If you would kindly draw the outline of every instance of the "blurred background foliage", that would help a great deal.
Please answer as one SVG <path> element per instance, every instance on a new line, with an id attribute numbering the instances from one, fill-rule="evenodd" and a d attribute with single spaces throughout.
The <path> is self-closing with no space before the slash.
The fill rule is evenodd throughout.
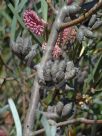
<path id="1" fill-rule="evenodd" d="M 33 0 L 0 0 L 0 108 L 4 107 L 8 102 L 8 98 L 12 98 L 14 100 L 20 116 L 21 122 L 23 122 L 25 118 L 27 109 L 28 107 L 30 92 L 33 82 L 35 75 L 35 71 L 31 69 L 24 64 L 11 52 L 10 47 L 10 40 L 15 40 L 17 36 L 21 33 L 32 36 L 32 42 L 41 44 L 43 41 L 47 41 L 51 26 L 55 16 L 53 16 L 49 9 L 47 4 L 45 0 L 39 0 L 34 3 Z M 64 94 L 70 99 L 73 98 L 77 92 L 77 96 L 81 97 L 84 95 L 88 95 L 81 101 L 78 97 L 78 101 L 76 104 L 78 110 L 77 117 L 84 117 L 94 119 L 102 119 L 102 27 L 96 31 L 98 38 L 92 46 L 89 46 L 89 41 L 86 39 L 80 46 L 78 42 L 75 42 L 72 48 L 69 53 L 69 58 L 75 62 L 75 66 L 81 54 L 82 58 L 80 62 L 80 67 L 82 70 L 85 65 L 89 67 L 88 75 L 83 85 L 77 86 L 75 92 L 71 92 L 71 90 L 68 94 Z M 49 29 L 45 31 L 45 35 L 38 37 L 30 32 L 26 29 L 22 20 L 22 14 L 25 8 L 29 8 L 27 7 L 31 8 L 37 12 L 39 16 L 41 16 L 44 20 L 48 22 L 49 26 Z M 2 129 L 6 133 L 11 136 L 15 136 L 16 134 L 14 122 L 12 117 L 11 112 L 8 111 L 3 113 L 0 117 L 0 132 Z M 90 125 L 86 125 L 82 124 L 83 125 L 72 125 L 68 136 L 76 136 L 77 132 L 80 133 L 82 132 L 87 135 L 90 133 L 93 133 L 93 127 L 90 127 Z M 47 97 L 42 100 L 42 104 L 45 110 L 51 101 L 53 97 L 53 90 L 51 93 L 49 90 Z M 54 0 L 53 2 L 56 7 L 61 7 L 65 0 Z M 97 124 L 96 131 L 101 136 L 102 134 L 101 130 L 102 126 Z M 85 99 L 87 100 L 89 99 L 88 107 L 84 108 Z M 36 58 L 38 62 L 41 59 Z M 74 84 L 72 80 L 70 84 Z M 79 101 L 82 102 L 81 106 Z M 38 127 L 39 125 L 38 121 L 37 123 Z M 66 129 L 64 129 L 64 130 L 66 134 Z M 56 97 L 56 102 L 58 99 Z M 90 135 L 93 136 L 95 135 Z"/>

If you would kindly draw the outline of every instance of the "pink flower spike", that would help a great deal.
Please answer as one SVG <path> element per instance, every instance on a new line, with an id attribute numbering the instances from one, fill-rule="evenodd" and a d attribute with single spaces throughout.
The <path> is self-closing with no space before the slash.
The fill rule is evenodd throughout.
<path id="1" fill-rule="evenodd" d="M 57 45 L 56 44 L 52 52 L 53 59 L 54 58 L 58 58 L 62 53 L 62 52 L 61 48 Z"/>
<path id="2" fill-rule="evenodd" d="M 67 5 L 71 5 L 73 2 L 73 0 L 67 0 Z"/>
<path id="3" fill-rule="evenodd" d="M 42 45 L 42 49 L 45 50 L 46 50 L 46 47 L 47 43 L 45 41 Z"/>
<path id="4" fill-rule="evenodd" d="M 45 21 L 39 18 L 35 11 L 28 9 L 30 10 L 25 10 L 23 14 L 23 20 L 27 28 L 32 32 L 39 36 L 40 35 L 43 33 L 47 24 Z"/>

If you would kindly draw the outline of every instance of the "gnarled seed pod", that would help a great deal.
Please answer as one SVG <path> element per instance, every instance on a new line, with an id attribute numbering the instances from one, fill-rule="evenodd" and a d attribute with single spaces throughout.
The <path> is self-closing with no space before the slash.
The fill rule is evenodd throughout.
<path id="1" fill-rule="evenodd" d="M 52 77 L 51 76 L 51 70 L 49 69 L 45 69 L 43 72 L 44 77 L 45 81 L 51 81 Z"/>
<path id="2" fill-rule="evenodd" d="M 51 73 L 52 77 L 55 77 L 55 73 L 56 74 L 58 70 L 58 66 L 59 60 L 55 60 L 51 69 Z"/>
<path id="3" fill-rule="evenodd" d="M 86 78 L 88 74 L 88 72 L 84 70 L 84 71 L 81 72 L 81 70 L 77 76 L 77 82 L 81 84 L 83 83 Z"/>
<path id="4" fill-rule="evenodd" d="M 32 61 L 33 58 L 37 53 L 35 49 L 36 48 L 32 48 L 28 54 L 27 56 L 26 54 L 25 60 L 27 60 L 31 59 Z"/>
<path id="5" fill-rule="evenodd" d="M 24 38 L 23 41 L 23 47 L 24 45 L 22 52 L 22 54 L 26 55 L 30 49 L 32 45 L 31 37 L 27 37 L 29 38 Z"/>
<path id="6" fill-rule="evenodd" d="M 66 84 L 65 89 L 66 90 L 73 90 L 75 89 Z"/>
<path id="7" fill-rule="evenodd" d="M 76 72 L 74 68 L 73 70 L 70 71 L 66 71 L 65 76 L 66 81 L 67 80 L 73 78 L 74 77 Z"/>
<path id="8" fill-rule="evenodd" d="M 71 102 L 67 104 L 63 107 L 62 113 L 62 117 L 68 116 L 71 112 L 73 108 L 73 103 Z"/>
<path id="9" fill-rule="evenodd" d="M 48 106 L 47 111 L 47 112 L 51 113 L 49 112 L 53 113 L 55 110 L 55 106 Z"/>
<path id="10" fill-rule="evenodd" d="M 27 54 L 28 56 L 29 51 L 30 53 L 32 43 L 31 42 L 31 38 L 30 37 L 26 38 L 22 37 L 17 37 L 16 42 L 12 41 L 11 42 L 10 46 L 12 50 L 20 59 L 24 59 Z"/>
<path id="11" fill-rule="evenodd" d="M 95 36 L 92 31 L 85 27 L 83 30 L 84 30 L 84 35 L 88 38 L 95 38 Z"/>
<path id="12" fill-rule="evenodd" d="M 58 71 L 55 76 L 56 78 L 56 82 L 58 82 L 64 79 L 65 75 L 66 74 L 62 71 Z"/>
<path id="13" fill-rule="evenodd" d="M 66 66 L 66 64 L 65 60 L 61 60 L 59 63 L 59 69 L 60 71 L 64 71 Z"/>
<path id="14" fill-rule="evenodd" d="M 95 13 L 94 16 L 93 14 L 88 24 L 89 27 L 92 27 L 95 22 L 97 17 Z"/>
<path id="15" fill-rule="evenodd" d="M 94 22 L 96 23 L 92 26 L 93 31 L 95 29 L 98 29 L 101 25 L 102 27 L 102 21 L 100 20 L 98 21 Z"/>
<path id="16" fill-rule="evenodd" d="M 76 71 L 75 66 L 74 68 L 74 63 L 72 61 L 68 61 L 67 63 L 65 75 L 65 79 L 67 80 L 71 78 L 75 75 Z"/>
<path id="17" fill-rule="evenodd" d="M 69 6 L 69 14 L 77 13 L 81 8 L 78 4 L 75 3 Z"/>
<path id="18" fill-rule="evenodd" d="M 52 60 L 48 60 L 45 65 L 46 70 L 47 68 L 50 69 L 51 69 L 51 68 L 53 64 Z"/>
<path id="19" fill-rule="evenodd" d="M 84 32 L 80 27 L 77 33 L 77 39 L 80 44 L 82 43 L 84 36 Z"/>
<path id="20" fill-rule="evenodd" d="M 25 58 L 26 62 L 27 60 L 27 65 L 30 66 L 33 59 L 36 55 L 37 53 L 35 48 L 32 48 L 31 50 Z"/>
<path id="21" fill-rule="evenodd" d="M 72 61 L 68 61 L 67 63 L 66 70 L 67 71 L 69 72 L 74 69 L 74 63 Z"/>
<path id="22" fill-rule="evenodd" d="M 60 101 L 59 101 L 56 106 L 56 111 L 58 115 L 59 113 L 59 116 L 62 112 L 62 111 L 64 104 Z"/>

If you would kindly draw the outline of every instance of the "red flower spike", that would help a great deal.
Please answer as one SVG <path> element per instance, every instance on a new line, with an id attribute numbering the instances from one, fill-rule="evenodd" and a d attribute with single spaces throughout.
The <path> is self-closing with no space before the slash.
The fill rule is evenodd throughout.
<path id="1" fill-rule="evenodd" d="M 63 31 L 62 36 L 63 44 L 68 40 L 71 32 L 71 27 L 67 28 L 66 27 Z"/>
<path id="2" fill-rule="evenodd" d="M 69 28 L 65 28 L 62 33 L 62 45 L 63 45 L 67 42 L 71 42 L 71 43 L 75 41 L 76 37 L 76 32 L 74 28 L 72 27 L 67 27 Z"/>
<path id="3" fill-rule="evenodd" d="M 57 45 L 56 44 L 52 52 L 53 59 L 54 58 L 58 58 L 62 53 L 61 48 Z"/>
<path id="4" fill-rule="evenodd" d="M 45 41 L 42 45 L 42 49 L 45 50 L 46 50 L 46 47 L 47 43 Z"/>
<path id="5" fill-rule="evenodd" d="M 42 34 L 44 30 L 47 23 L 43 20 L 39 18 L 37 14 L 35 13 L 37 12 L 33 12 L 35 11 L 28 9 L 30 10 L 25 10 L 23 14 L 23 19 L 26 26 L 29 30 L 39 36 L 40 35 Z"/>
<path id="6" fill-rule="evenodd" d="M 67 0 L 67 5 L 71 5 L 73 2 L 73 0 Z"/>
<path id="7" fill-rule="evenodd" d="M 53 50 L 52 49 L 52 54 L 53 58 L 58 58 L 62 53 L 62 51 L 60 47 L 56 44 Z M 46 45 L 48 44 L 44 42 L 42 45 L 42 49 L 45 50 L 46 50 Z"/>

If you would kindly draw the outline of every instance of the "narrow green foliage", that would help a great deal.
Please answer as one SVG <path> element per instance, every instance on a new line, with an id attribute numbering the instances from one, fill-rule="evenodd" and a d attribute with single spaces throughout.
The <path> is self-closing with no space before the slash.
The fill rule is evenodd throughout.
<path id="1" fill-rule="evenodd" d="M 48 14 L 47 16 L 48 12 L 48 6 L 45 0 L 41 0 L 41 4 L 42 16 L 45 21 L 47 21 L 47 18 Z"/>

